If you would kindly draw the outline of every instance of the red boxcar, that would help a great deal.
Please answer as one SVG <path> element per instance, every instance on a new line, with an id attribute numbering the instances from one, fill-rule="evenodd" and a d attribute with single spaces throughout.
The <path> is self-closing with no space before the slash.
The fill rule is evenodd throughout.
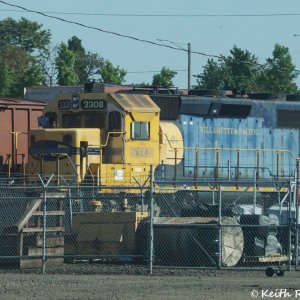
<path id="1" fill-rule="evenodd" d="M 29 136 L 28 133 L 31 128 L 38 128 L 38 117 L 42 115 L 42 111 L 46 104 L 40 101 L 32 101 L 9 98 L 0 98 L 0 171 L 4 172 L 11 171 L 19 171 L 22 169 L 22 165 L 27 164 L 28 160 L 28 140 Z"/>

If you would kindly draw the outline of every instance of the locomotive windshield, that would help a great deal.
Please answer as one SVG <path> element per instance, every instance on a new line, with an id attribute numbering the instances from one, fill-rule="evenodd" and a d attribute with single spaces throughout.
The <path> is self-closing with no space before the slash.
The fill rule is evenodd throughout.
<path id="1" fill-rule="evenodd" d="M 62 117 L 62 127 L 65 128 L 78 128 L 82 127 L 87 128 L 104 128 L 105 124 L 105 117 L 102 113 L 97 114 L 90 112 L 84 112 L 86 113 L 78 114 L 64 114 Z"/>
<path id="2" fill-rule="evenodd" d="M 111 111 L 109 114 L 109 131 L 121 131 L 121 113 L 117 111 Z"/>
<path id="3" fill-rule="evenodd" d="M 70 114 L 64 114 L 62 117 L 62 127 L 65 128 L 79 128 L 81 125 L 80 119 L 80 115 Z"/>
<path id="4" fill-rule="evenodd" d="M 105 126 L 105 115 L 100 113 L 88 112 L 86 112 L 83 114 L 84 118 L 84 127 L 89 128 L 104 128 Z"/>

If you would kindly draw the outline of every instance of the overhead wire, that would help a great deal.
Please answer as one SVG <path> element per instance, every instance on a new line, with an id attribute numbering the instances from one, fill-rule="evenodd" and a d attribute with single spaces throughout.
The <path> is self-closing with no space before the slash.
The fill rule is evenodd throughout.
<path id="1" fill-rule="evenodd" d="M 190 51 L 181 47 L 177 47 L 170 45 L 156 42 L 145 39 L 138 38 L 134 36 L 123 34 L 116 32 L 88 25 L 83 24 L 75 21 L 67 20 L 63 18 L 55 16 L 50 15 L 47 13 L 26 8 L 19 5 L 9 3 L 5 1 L 0 0 L 0 3 L 11 7 L 15 7 L 20 9 L 23 11 L 29 12 L 41 15 L 45 17 L 58 20 L 67 23 L 72 24 L 88 29 L 92 29 L 101 32 L 113 35 L 120 37 L 129 39 L 144 43 L 150 44 L 156 46 L 163 47 L 171 49 L 178 51 L 183 51 L 187 53 Z M 197 54 L 202 56 L 220 59 L 224 56 L 220 55 L 208 54 L 207 53 L 196 51 L 191 50 L 190 53 L 193 54 Z M 244 64 L 252 65 L 254 63 L 247 61 L 238 61 Z M 260 66 L 265 66 L 262 64 L 256 63 Z M 300 70 L 294 70 L 296 71 L 300 73 Z M 286 69 L 285 67 L 280 69 Z M 286 14 L 281 14 L 284 15 Z M 231 15 L 226 15 L 229 16 Z"/>
<path id="2" fill-rule="evenodd" d="M 205 17 L 213 18 L 224 17 L 267 17 L 288 16 L 286 17 L 293 16 L 300 16 L 300 13 L 275 13 L 253 14 L 144 14 L 122 13 L 96 13 L 74 12 L 69 12 L 47 11 L 41 11 L 41 13 L 61 15 L 70 15 L 93 16 L 98 16 L 121 17 L 168 17 L 173 18 L 182 17 L 186 18 Z M 3 9 L 1 11 L 19 12 L 23 10 Z"/>
<path id="3" fill-rule="evenodd" d="M 156 73 L 160 72 L 160 70 L 158 71 L 152 71 L 148 70 L 150 71 L 129 71 L 126 73 Z M 179 72 L 185 72 L 189 71 L 187 69 L 181 70 L 173 70 L 172 68 L 172 71 Z"/>
<path id="4" fill-rule="evenodd" d="M 101 29 L 102 28 L 87 25 L 74 21 L 67 20 L 59 17 L 53 16 L 47 14 L 42 12 L 29 9 L 26 8 L 15 4 L 11 4 L 2 0 L 0 0 L 0 3 L 2 3 L 6 5 L 19 8 L 25 11 L 38 14 L 43 16 L 61 21 L 67 23 L 77 25 L 81 27 L 89 29 L 93 29 L 101 32 L 114 35 L 119 37 L 131 39 L 140 42 L 151 44 L 157 46 L 163 47 L 179 51 L 183 51 L 188 52 L 188 49 L 187 49 L 176 47 L 169 45 L 148 40 L 139 38 L 129 35 L 122 34 L 112 31 Z M 196 51 L 192 51 L 191 53 L 197 54 L 208 57 L 212 57 L 219 58 L 219 57 L 220 56 Z"/>

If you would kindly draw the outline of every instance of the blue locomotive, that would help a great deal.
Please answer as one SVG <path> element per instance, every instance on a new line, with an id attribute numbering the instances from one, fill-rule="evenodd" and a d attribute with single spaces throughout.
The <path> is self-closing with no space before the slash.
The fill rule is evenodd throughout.
<path id="1" fill-rule="evenodd" d="M 187 96 L 178 96 L 174 102 L 174 96 L 151 96 L 161 109 L 161 134 L 169 138 L 169 155 L 166 160 L 162 162 L 156 171 L 156 180 L 166 180 L 194 182 L 209 180 L 230 181 L 256 180 L 266 181 L 293 178 L 297 171 L 299 152 L 300 106 L 300 98 L 296 95 L 282 95 L 262 93 L 250 94 L 246 96 L 234 97 L 226 97 L 224 93 L 209 95 L 197 95 L 197 91 Z M 164 134 L 164 122 L 172 123 L 181 133 L 181 137 L 173 137 L 174 128 Z"/>

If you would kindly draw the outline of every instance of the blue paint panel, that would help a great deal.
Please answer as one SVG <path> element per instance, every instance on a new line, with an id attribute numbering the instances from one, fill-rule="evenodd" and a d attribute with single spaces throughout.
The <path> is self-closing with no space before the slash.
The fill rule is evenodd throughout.
<path id="1" fill-rule="evenodd" d="M 254 178 L 254 175 L 256 163 L 256 152 L 252 150 L 250 151 L 241 151 L 240 158 L 240 178 Z M 239 139 L 239 148 L 246 149 L 255 149 L 256 147 L 256 135 L 252 134 L 250 134 L 250 130 L 248 134 L 248 131 L 247 134 L 243 135 L 238 135 Z M 241 125 L 243 129 L 251 129 L 252 131 L 256 129 L 256 124 L 255 119 L 251 118 L 243 120 L 242 119 Z"/>
<path id="2" fill-rule="evenodd" d="M 184 116 L 181 120 L 182 127 L 184 138 L 184 147 L 187 148 L 192 147 L 191 142 L 194 141 L 195 130 L 192 130 L 192 128 L 190 125 L 191 117 L 189 116 Z M 191 156 L 192 152 L 188 150 L 185 150 L 184 152 L 185 164 L 185 172 L 186 176 L 191 177 L 194 171 L 194 169 L 191 164 L 192 164 L 192 158 Z"/>
<path id="3" fill-rule="evenodd" d="M 199 172 L 199 176 L 212 177 L 214 176 L 214 172 L 211 166 L 214 157 L 212 151 L 200 151 L 198 155 Z M 203 133 L 204 128 L 211 126 L 212 120 L 208 119 L 199 118 L 198 137 L 199 143 L 199 147 L 202 148 L 212 148 L 213 146 L 212 138 L 210 138 L 204 134 Z"/>
<path id="4" fill-rule="evenodd" d="M 298 136 L 296 130 L 292 130 L 282 129 L 280 135 L 282 139 L 281 142 L 282 142 L 281 147 L 283 149 L 287 149 L 291 150 L 291 153 L 287 152 L 283 154 L 283 159 L 281 168 L 283 169 L 285 174 L 290 174 L 288 175 L 293 176 L 294 168 L 294 160 L 293 155 L 298 157 L 299 141 L 299 140 L 293 137 Z"/>
<path id="5" fill-rule="evenodd" d="M 273 169 L 274 161 L 274 154 L 269 152 L 263 152 L 263 158 L 264 158 L 261 165 L 264 169 L 264 177 L 262 178 L 268 178 L 272 176 L 272 175 L 276 175 L 276 173 L 274 173 L 274 167 Z M 273 144 L 273 130 L 268 128 L 263 128 L 263 134 L 264 140 L 263 149 L 267 150 L 268 149 L 273 149 L 274 145 Z"/>
<path id="6" fill-rule="evenodd" d="M 287 149 L 291 150 L 295 157 L 299 157 L 299 133 L 297 129 L 285 129 L 263 128 L 264 119 L 260 117 L 249 117 L 246 119 L 210 118 L 206 119 L 202 117 L 194 116 L 181 115 L 181 122 L 183 133 L 185 147 L 193 148 L 197 147 L 204 148 L 218 148 L 223 149 L 227 148 L 248 149 L 275 149 L 283 150 Z M 238 158 L 237 151 L 224 150 L 219 152 L 219 166 L 218 173 L 220 178 L 228 179 L 228 164 L 230 164 L 231 169 L 231 178 L 254 178 L 255 170 L 259 163 L 259 178 L 264 178 L 269 179 L 273 176 L 277 176 L 277 168 L 280 176 L 292 174 L 295 168 L 295 161 L 292 156 L 287 153 L 283 153 L 279 155 L 279 169 L 277 165 L 278 157 L 276 152 L 267 151 L 259 152 L 258 157 L 256 151 L 239 151 L 239 174 L 237 174 Z M 212 150 L 208 151 L 202 150 L 198 152 L 198 173 L 200 177 L 211 178 L 215 176 L 216 158 L 216 152 Z M 185 174 L 190 177 L 194 177 L 196 164 L 196 156 L 194 150 L 184 150 L 185 162 Z"/>

